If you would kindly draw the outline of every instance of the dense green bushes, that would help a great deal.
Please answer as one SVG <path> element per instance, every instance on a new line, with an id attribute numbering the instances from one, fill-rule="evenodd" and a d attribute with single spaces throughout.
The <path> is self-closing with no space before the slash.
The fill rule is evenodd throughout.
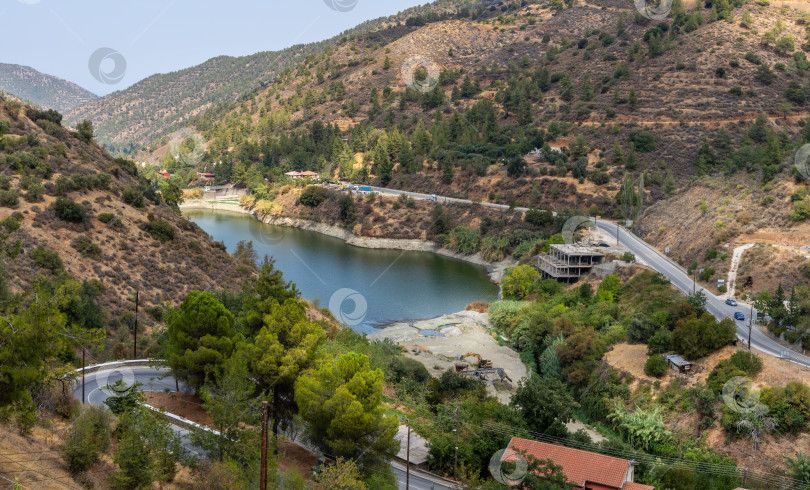
<path id="1" fill-rule="evenodd" d="M 448 247 L 457 253 L 461 253 L 467 255 L 473 254 L 479 251 L 480 241 L 480 235 L 478 230 L 474 230 L 464 226 L 458 226 L 451 231 L 448 238 Z"/>
<path id="2" fill-rule="evenodd" d="M 740 351 L 735 353 L 728 359 L 720 361 L 710 374 L 707 380 L 708 387 L 715 393 L 720 393 L 726 383 L 731 379 L 738 376 L 753 377 L 761 371 L 762 367 L 762 360 L 757 356 L 748 352 Z"/>
<path id="3" fill-rule="evenodd" d="M 516 326 L 516 321 L 532 307 L 531 303 L 514 301 L 498 301 L 491 304 L 489 308 L 489 319 L 495 327 L 502 331 L 509 332 Z"/>
<path id="4" fill-rule="evenodd" d="M 125 188 L 122 192 L 122 200 L 127 204 L 133 207 L 138 208 L 142 208 L 145 206 L 144 195 L 143 190 L 139 187 L 131 187 Z"/>
<path id="5" fill-rule="evenodd" d="M 98 215 L 98 219 L 103 223 L 107 224 L 115 218 L 115 215 L 111 213 L 102 213 Z"/>
<path id="6" fill-rule="evenodd" d="M 0 190 L 0 207 L 7 207 L 11 208 L 16 207 L 19 203 L 19 193 L 15 190 Z"/>
<path id="7" fill-rule="evenodd" d="M 778 423 L 777 429 L 782 433 L 795 434 L 810 430 L 810 387 L 800 382 L 793 381 L 782 387 L 775 387 L 763 389 L 760 401 L 770 408 L 770 415 L 774 417 Z"/>
<path id="8" fill-rule="evenodd" d="M 61 259 L 57 253 L 49 250 L 41 246 L 38 246 L 30 252 L 30 256 L 36 266 L 45 269 L 55 272 L 63 268 L 63 264 Z"/>
<path id="9" fill-rule="evenodd" d="M 54 210 L 57 217 L 63 221 L 73 223 L 80 223 L 84 221 L 87 213 L 85 208 L 80 204 L 69 199 L 59 197 L 54 204 Z"/>
<path id="10" fill-rule="evenodd" d="M 146 224 L 146 231 L 154 238 L 162 242 L 167 242 L 173 240 L 175 236 L 175 231 L 173 226 L 169 223 L 163 220 L 157 219 L 158 220 L 151 221 Z"/>
<path id="11" fill-rule="evenodd" d="M 731 343 L 736 337 L 736 328 L 733 320 L 727 319 L 718 322 L 711 314 L 706 313 L 699 317 L 692 317 L 679 321 L 673 332 L 672 340 L 674 349 L 687 359 L 699 359 L 718 349 Z"/>
<path id="12" fill-rule="evenodd" d="M 106 453 L 110 446 L 113 417 L 103 406 L 85 405 L 79 415 L 73 422 L 68 432 L 62 449 L 68 469 L 71 473 L 75 474 L 89 470 L 92 465 L 99 461 L 100 455 Z"/>
<path id="13" fill-rule="evenodd" d="M 329 195 L 329 191 L 323 187 L 315 186 L 308 186 L 301 194 L 299 200 L 302 205 L 313 208 L 317 207 L 327 199 Z"/>
<path id="14" fill-rule="evenodd" d="M 540 279 L 540 274 L 533 265 L 520 265 L 507 270 L 501 285 L 503 293 L 505 299 L 511 299 L 520 300 L 527 297 L 532 286 Z"/>
<path id="15" fill-rule="evenodd" d="M 666 359 L 661 355 L 655 354 L 650 356 L 646 362 L 644 368 L 644 373 L 649 376 L 660 378 L 664 375 L 668 367 Z"/>
<path id="16" fill-rule="evenodd" d="M 55 185 L 55 193 L 60 196 L 64 196 L 71 192 L 84 190 L 107 189 L 111 181 L 111 177 L 107 174 L 99 174 L 85 175 L 75 174 L 70 177 L 61 174 L 56 180 Z"/>

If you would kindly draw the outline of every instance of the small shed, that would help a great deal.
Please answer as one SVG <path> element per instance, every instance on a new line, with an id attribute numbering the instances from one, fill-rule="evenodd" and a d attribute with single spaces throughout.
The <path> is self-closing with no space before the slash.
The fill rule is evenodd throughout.
<path id="1" fill-rule="evenodd" d="M 666 356 L 666 360 L 669 366 L 675 371 L 681 374 L 688 374 L 691 372 L 693 364 L 691 362 L 687 361 L 677 354 L 676 354 Z"/>

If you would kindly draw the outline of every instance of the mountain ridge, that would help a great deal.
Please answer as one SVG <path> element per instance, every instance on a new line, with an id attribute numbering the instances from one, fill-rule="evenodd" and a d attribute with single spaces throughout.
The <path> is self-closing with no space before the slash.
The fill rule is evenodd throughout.
<path id="1" fill-rule="evenodd" d="M 73 82 L 51 75 L 40 72 L 32 67 L 16 64 L 0 63 L 0 91 L 6 92 L 23 101 L 27 101 L 47 109 L 52 109 L 62 112 L 66 112 L 75 107 L 97 98 L 95 94 Z"/>

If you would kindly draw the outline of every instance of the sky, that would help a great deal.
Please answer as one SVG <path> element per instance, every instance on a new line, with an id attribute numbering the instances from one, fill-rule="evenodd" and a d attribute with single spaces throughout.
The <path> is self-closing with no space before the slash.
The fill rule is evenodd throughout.
<path id="1" fill-rule="evenodd" d="M 291 45 L 324 40 L 370 19 L 395 14 L 412 6 L 424 4 L 426 0 L 235 0 L 0 0 L 0 62 L 30 66 L 39 71 L 71 81 L 101 96 L 123 89 L 152 74 L 172 72 L 198 64 L 218 55 L 238 56 L 282 49 Z"/>

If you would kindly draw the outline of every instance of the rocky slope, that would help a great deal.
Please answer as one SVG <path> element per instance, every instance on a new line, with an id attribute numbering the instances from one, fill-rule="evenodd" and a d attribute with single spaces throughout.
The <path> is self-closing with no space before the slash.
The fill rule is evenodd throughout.
<path id="1" fill-rule="evenodd" d="M 4 220 L 2 232 L 3 244 L 9 252 L 5 266 L 11 291 L 29 290 L 36 276 L 54 276 L 66 272 L 78 280 L 98 281 L 103 289 L 99 302 L 112 316 L 134 307 L 134 294 L 139 291 L 141 308 L 182 301 L 188 291 L 219 288 L 236 289 L 250 272 L 248 268 L 240 268 L 233 258 L 201 230 L 181 217 L 156 195 L 152 195 L 139 181 L 135 165 L 125 160 L 115 160 L 97 146 L 81 141 L 77 135 L 50 121 L 39 119 L 35 122 L 28 115 L 39 116 L 21 108 L 17 103 L 0 99 L 0 129 L 0 134 L 6 133 L 0 140 L 0 221 Z M 84 211 L 66 215 L 57 204 L 58 200 L 76 202 Z M 57 253 L 57 257 L 41 251 Z"/>

